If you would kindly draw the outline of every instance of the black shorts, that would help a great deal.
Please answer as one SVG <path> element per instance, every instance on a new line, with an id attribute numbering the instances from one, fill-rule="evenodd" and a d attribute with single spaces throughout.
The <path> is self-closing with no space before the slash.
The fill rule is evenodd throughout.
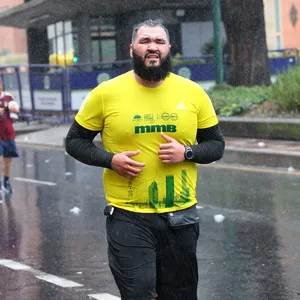
<path id="1" fill-rule="evenodd" d="M 130 212 L 116 208 L 111 216 L 107 217 L 106 227 L 107 233 L 109 265 L 118 287 L 120 291 L 122 300 L 150 300 L 154 299 L 167 300 L 197 300 L 198 270 L 196 254 L 196 248 L 199 235 L 199 223 L 195 224 L 177 227 L 168 227 L 166 220 L 166 214 L 146 214 Z"/>

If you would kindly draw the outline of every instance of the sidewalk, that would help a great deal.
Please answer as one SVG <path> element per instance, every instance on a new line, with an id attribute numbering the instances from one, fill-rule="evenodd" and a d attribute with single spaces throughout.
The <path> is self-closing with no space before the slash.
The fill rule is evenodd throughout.
<path id="1" fill-rule="evenodd" d="M 226 143 L 225 154 L 220 162 L 233 164 L 250 165 L 290 169 L 300 170 L 300 142 L 277 140 L 256 139 L 226 138 Z M 17 135 L 16 142 L 20 145 L 25 144 L 40 145 L 58 147 L 64 147 L 64 139 L 70 127 L 70 124 L 64 124 L 57 126 L 50 124 L 41 124 L 38 122 L 30 122 L 29 126 L 26 122 L 19 122 L 14 124 Z M 99 137 L 96 137 L 95 141 L 100 143 Z"/>
<path id="2" fill-rule="evenodd" d="M 18 122 L 14 124 L 15 131 L 17 136 L 15 141 L 19 144 L 25 144 L 40 145 L 58 147 L 64 147 L 64 139 L 69 129 L 71 124 L 64 124 L 57 126 L 50 123 L 41 123 L 37 121 L 33 121 L 28 124 L 25 122 Z"/>

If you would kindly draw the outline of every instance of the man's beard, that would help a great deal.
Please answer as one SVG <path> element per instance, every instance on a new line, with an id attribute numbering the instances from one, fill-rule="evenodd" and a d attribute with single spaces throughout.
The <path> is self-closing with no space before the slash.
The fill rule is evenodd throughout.
<path id="1" fill-rule="evenodd" d="M 168 76 L 172 69 L 172 66 L 170 54 L 168 54 L 165 58 L 161 59 L 160 64 L 159 66 L 146 66 L 144 60 L 141 56 L 137 55 L 135 51 L 133 50 L 132 54 L 133 54 L 132 60 L 133 68 L 134 72 L 143 79 L 146 80 L 154 82 L 158 82 L 165 79 Z M 145 54 L 148 55 L 149 53 Z"/>

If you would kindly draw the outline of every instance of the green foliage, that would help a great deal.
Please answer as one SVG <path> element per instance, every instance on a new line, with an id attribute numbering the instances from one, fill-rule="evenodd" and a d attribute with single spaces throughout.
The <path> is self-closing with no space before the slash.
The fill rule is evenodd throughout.
<path id="1" fill-rule="evenodd" d="M 278 104 L 284 110 L 291 111 L 295 111 L 300 112 L 300 66 L 298 66 L 285 73 L 277 76 L 277 81 L 272 85 L 271 90 L 271 98 L 272 102 Z"/>
<path id="2" fill-rule="evenodd" d="M 283 116 L 299 116 L 300 108 L 300 65 L 291 69 L 285 73 L 277 76 L 276 82 L 272 86 L 235 87 L 225 84 L 216 85 L 207 91 L 212 101 L 218 115 L 226 117 L 242 115 L 260 116 L 258 117 L 277 115 L 279 114 Z"/>
<path id="3" fill-rule="evenodd" d="M 270 88 L 265 86 L 243 87 L 234 87 L 225 84 L 217 85 L 207 91 L 212 101 L 217 114 L 220 116 L 224 116 L 226 117 L 245 114 L 249 111 L 254 104 L 259 104 L 270 99 Z"/>

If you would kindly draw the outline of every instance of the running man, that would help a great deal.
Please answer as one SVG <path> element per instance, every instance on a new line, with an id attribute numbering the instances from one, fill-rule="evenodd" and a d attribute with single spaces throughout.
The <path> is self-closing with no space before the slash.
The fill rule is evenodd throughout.
<path id="1" fill-rule="evenodd" d="M 199 217 L 196 207 L 197 164 L 207 164 L 222 158 L 225 144 L 213 106 L 207 94 L 198 84 L 171 72 L 170 44 L 168 30 L 160 23 L 149 20 L 136 26 L 133 30 L 130 52 L 133 64 L 133 70 L 101 84 L 89 93 L 83 102 L 67 135 L 66 142 L 66 149 L 69 154 L 83 163 L 104 168 L 103 182 L 108 205 L 104 212 L 107 217 L 106 227 L 108 246 L 108 258 L 110 268 L 120 291 L 122 300 L 197 300 L 198 272 L 196 250 L 199 233 Z M 99 132 L 103 142 L 103 149 L 98 148 L 91 142 Z"/>

